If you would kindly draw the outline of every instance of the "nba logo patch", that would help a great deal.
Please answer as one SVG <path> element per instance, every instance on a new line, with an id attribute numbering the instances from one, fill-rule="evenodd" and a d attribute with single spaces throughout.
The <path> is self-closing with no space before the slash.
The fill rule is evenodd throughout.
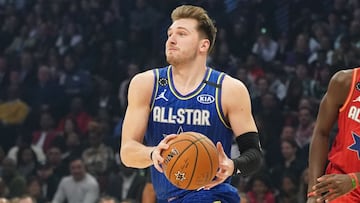
<path id="1" fill-rule="evenodd" d="M 160 78 L 158 81 L 159 85 L 161 86 L 165 86 L 169 83 L 168 82 L 166 78 Z"/>

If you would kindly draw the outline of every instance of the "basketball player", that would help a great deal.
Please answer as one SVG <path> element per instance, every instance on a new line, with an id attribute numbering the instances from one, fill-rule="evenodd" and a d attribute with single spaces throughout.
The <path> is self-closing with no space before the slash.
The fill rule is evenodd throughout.
<path id="1" fill-rule="evenodd" d="M 321 202 L 333 200 L 332 203 L 344 202 L 349 203 L 359 202 L 360 198 L 360 190 L 358 186 L 358 182 L 360 175 L 353 172 L 360 172 L 360 84 L 360 69 L 356 69 L 344 70 L 337 72 L 330 81 L 327 92 L 322 99 L 310 147 L 309 162 L 309 172 L 308 203 L 315 202 Z M 328 153 L 329 140 L 330 132 L 336 120 L 338 123 L 338 133 L 332 145 L 330 152 Z M 325 173 L 329 175 L 324 175 L 324 170 L 328 158 L 328 162 Z"/>
<path id="2" fill-rule="evenodd" d="M 229 184 L 229 177 L 236 173 L 248 175 L 258 170 L 262 162 L 262 155 L 259 143 L 258 131 L 251 113 L 251 106 L 249 94 L 243 83 L 227 75 L 206 66 L 207 56 L 213 47 L 216 34 L 216 28 L 204 9 L 199 7 L 184 5 L 176 8 L 171 14 L 172 23 L 168 30 L 168 38 L 166 42 L 166 56 L 169 66 L 138 74 L 130 82 L 128 94 L 128 105 L 123 125 L 121 149 L 120 154 L 124 164 L 130 167 L 141 168 L 151 167 L 152 180 L 158 199 L 162 202 L 211 202 L 234 203 L 240 200 L 237 190 Z M 217 146 L 219 153 L 219 169 L 213 182 L 198 190 L 192 191 L 182 190 L 174 186 L 168 181 L 163 173 L 161 166 L 164 160 L 161 156 L 161 151 L 168 148 L 168 141 L 185 131 L 193 131 L 201 133 L 209 137 Z M 241 155 L 233 160 L 229 158 L 232 141 L 235 134 Z M 144 137 L 148 146 L 143 145 Z"/>

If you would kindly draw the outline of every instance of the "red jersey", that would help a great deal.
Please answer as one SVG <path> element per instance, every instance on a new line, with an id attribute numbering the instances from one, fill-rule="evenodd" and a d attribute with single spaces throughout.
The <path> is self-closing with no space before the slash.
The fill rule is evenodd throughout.
<path id="1" fill-rule="evenodd" d="M 355 172 L 360 172 L 360 68 L 356 68 L 353 72 L 352 81 L 349 93 L 346 100 L 344 104 L 339 111 L 338 120 L 338 133 L 334 141 L 328 156 L 329 163 L 326 170 L 326 174 L 345 174 Z M 359 202 L 360 198 L 360 189 L 358 188 L 350 193 L 331 202 Z"/>

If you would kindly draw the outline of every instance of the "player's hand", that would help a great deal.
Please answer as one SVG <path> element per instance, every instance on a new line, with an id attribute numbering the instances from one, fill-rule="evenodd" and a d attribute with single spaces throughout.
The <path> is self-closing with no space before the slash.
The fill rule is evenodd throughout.
<path id="1" fill-rule="evenodd" d="M 318 195 L 317 202 L 321 202 L 325 201 L 327 202 L 335 199 L 336 198 L 349 192 L 353 189 L 352 186 L 351 178 L 346 174 L 331 174 L 327 175 L 323 175 L 316 180 L 320 183 L 315 184 L 312 188 L 312 190 L 316 193 L 317 197 Z M 325 195 L 320 195 L 323 194 Z"/>
<path id="2" fill-rule="evenodd" d="M 221 143 L 219 142 L 218 141 L 216 145 L 219 155 L 219 168 L 216 174 L 215 178 L 212 182 L 205 186 L 204 185 L 204 189 L 210 189 L 221 183 L 223 183 L 227 178 L 233 174 L 234 167 L 234 163 L 233 162 L 225 153 Z"/>
<path id="3" fill-rule="evenodd" d="M 159 172 L 163 173 L 163 168 L 162 170 L 161 164 L 162 164 L 164 160 L 162 156 L 161 157 L 161 152 L 169 148 L 169 145 L 167 144 L 169 141 L 179 135 L 175 134 L 170 134 L 172 135 L 167 135 L 154 149 L 151 155 L 151 158 L 153 162 L 154 166 Z"/>

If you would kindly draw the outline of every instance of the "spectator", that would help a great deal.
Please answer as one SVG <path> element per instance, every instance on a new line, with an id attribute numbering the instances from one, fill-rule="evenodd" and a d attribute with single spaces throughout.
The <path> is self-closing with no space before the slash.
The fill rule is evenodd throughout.
<path id="1" fill-rule="evenodd" d="M 27 180 L 27 194 L 32 198 L 34 202 L 39 203 L 47 203 L 45 198 L 43 197 L 42 184 L 40 180 L 37 176 L 29 176 L 29 178 Z"/>
<path id="2" fill-rule="evenodd" d="M 62 153 L 62 159 L 63 159 L 65 163 L 69 161 L 69 158 L 76 156 L 81 156 L 84 150 L 84 143 L 81 143 L 79 134 L 75 133 L 76 132 L 66 133 L 63 137 L 60 137 L 58 138 L 63 140 L 59 141 L 61 140 L 56 140 L 60 142 L 64 142 L 64 149 Z M 63 145 L 62 143 L 60 145 L 60 146 Z"/>
<path id="3" fill-rule="evenodd" d="M 61 119 L 59 123 L 58 130 L 63 131 L 64 131 L 65 127 L 65 121 L 69 119 L 71 119 L 75 121 L 78 128 L 81 134 L 82 135 L 86 135 L 88 130 L 88 125 L 92 118 L 86 111 L 83 103 L 83 99 L 80 97 L 75 97 L 71 100 L 70 111 L 65 117 Z"/>
<path id="4" fill-rule="evenodd" d="M 95 115 L 100 109 L 105 111 L 110 114 L 111 121 L 118 119 L 121 114 L 120 113 L 120 105 L 118 100 L 114 94 L 113 93 L 110 82 L 105 80 L 99 79 L 101 80 L 98 80 L 97 92 L 95 95 L 94 99 L 92 99 L 91 110 L 92 108 L 92 114 Z"/>
<path id="5" fill-rule="evenodd" d="M 64 92 L 65 92 L 65 96 L 70 98 L 75 96 L 79 96 L 88 97 L 90 93 L 92 90 L 92 84 L 91 79 L 89 73 L 82 70 L 77 67 L 77 63 L 72 55 L 68 54 L 64 57 L 64 72 L 60 75 L 59 82 L 60 87 L 63 88 Z"/>
<path id="6" fill-rule="evenodd" d="M 48 112 L 43 112 L 40 116 L 40 129 L 33 132 L 32 137 L 32 143 L 36 146 L 40 148 L 44 151 L 47 151 L 52 144 L 53 140 L 55 139 L 58 134 L 54 129 L 54 119 L 52 115 Z"/>
<path id="7" fill-rule="evenodd" d="M 39 111 L 49 109 L 59 108 L 59 104 L 62 100 L 63 95 L 59 85 L 56 82 L 54 78 L 52 78 L 50 70 L 47 66 L 43 65 L 38 68 L 37 74 L 37 83 L 33 84 L 29 87 L 26 88 L 25 99 L 33 109 L 35 111 Z"/>
<path id="8" fill-rule="evenodd" d="M 18 86 L 12 85 L 14 86 L 9 86 L 7 90 L 7 96 L 4 103 L 0 103 L 0 124 L 8 126 L 11 125 L 20 125 L 23 123 L 27 116 L 30 110 L 28 105 L 20 98 L 20 90 Z M 14 136 L 7 138 L 14 141 L 15 141 Z M 11 141 L 10 146 L 6 147 L 10 147 L 16 143 L 12 142 Z M 6 143 L 10 141 L 5 141 L 0 143 Z"/>
<path id="9" fill-rule="evenodd" d="M 349 67 L 356 66 L 358 63 L 357 58 L 359 54 L 357 49 L 351 45 L 350 37 L 346 35 L 343 35 L 339 37 L 339 47 L 335 48 L 332 60 L 332 65 L 335 67 Z M 338 70 L 334 70 L 335 72 Z"/>
<path id="10" fill-rule="evenodd" d="M 146 181 L 146 177 L 141 174 L 139 169 L 130 168 L 123 165 L 123 163 L 120 163 L 118 171 L 109 175 L 106 193 L 120 200 L 132 199 L 137 201 L 138 202 L 142 201 L 141 200 Z M 149 197 L 143 197 L 146 198 L 151 198 L 149 199 L 153 198 L 151 196 Z"/>
<path id="11" fill-rule="evenodd" d="M 26 190 L 26 182 L 25 178 L 21 175 L 20 175 L 16 169 L 16 162 L 13 160 L 9 158 L 5 158 L 2 163 L 3 167 L 2 179 L 3 179 L 8 188 L 9 192 L 8 196 L 9 198 L 18 197 L 25 194 Z"/>
<path id="12" fill-rule="evenodd" d="M 299 203 L 301 203 L 306 202 L 307 198 L 307 193 L 308 183 L 309 179 L 308 174 L 309 173 L 308 168 L 305 168 L 302 173 L 300 178 L 299 185 L 298 198 L 297 198 Z"/>
<path id="13" fill-rule="evenodd" d="M 32 144 L 31 143 L 31 136 L 25 135 L 19 135 L 21 136 L 17 136 L 16 145 L 15 145 L 8 151 L 7 156 L 9 158 L 17 162 L 18 157 L 17 155 L 20 148 L 26 148 L 30 146 L 32 150 L 33 151 L 35 152 L 37 161 L 42 163 L 45 162 L 45 155 L 42 149 Z"/>
<path id="14" fill-rule="evenodd" d="M 62 30 L 62 32 L 58 37 L 56 41 L 56 47 L 58 48 L 58 52 L 60 55 L 64 55 L 70 48 L 76 46 L 80 41 L 81 43 L 82 37 L 80 33 L 79 33 L 77 25 L 73 22 L 70 22 L 63 25 Z"/>
<path id="15" fill-rule="evenodd" d="M 269 203 L 275 203 L 275 196 L 273 192 L 269 182 L 266 177 L 267 176 L 261 175 L 257 175 L 259 176 L 254 176 L 248 183 L 249 190 L 247 193 L 248 198 L 249 196 L 250 203 L 260 203 L 264 202 Z"/>
<path id="16" fill-rule="evenodd" d="M 59 135 L 63 137 L 64 137 L 69 134 L 74 133 L 81 137 L 82 135 L 80 134 L 81 132 L 79 128 L 76 120 L 70 117 L 68 117 L 63 121 L 60 122 L 64 122 L 63 130 L 59 132 Z"/>
<path id="17" fill-rule="evenodd" d="M 139 68 L 137 64 L 132 63 L 127 66 L 127 77 L 120 85 L 118 97 L 120 101 L 121 112 L 124 113 L 127 105 L 127 92 L 128 86 L 132 77 L 137 73 L 139 72 Z"/>
<path id="18" fill-rule="evenodd" d="M 327 89 L 327 86 L 330 80 L 331 76 L 330 67 L 326 65 L 319 67 L 316 73 L 317 73 L 313 80 L 311 80 L 310 85 L 310 95 L 316 103 L 316 104 L 320 104 L 320 102 L 325 93 Z"/>
<path id="19" fill-rule="evenodd" d="M 272 181 L 275 186 L 275 187 L 280 188 L 281 184 L 281 182 L 282 174 L 287 173 L 292 174 L 296 177 L 300 176 L 305 167 L 304 161 L 297 158 L 297 145 L 295 141 L 293 140 L 282 140 L 281 143 L 281 152 L 283 160 L 282 163 L 279 164 L 275 166 L 271 169 L 271 175 Z"/>
<path id="20" fill-rule="evenodd" d="M 25 147 L 20 147 L 17 153 L 17 170 L 19 173 L 21 175 L 26 178 L 27 177 L 31 177 L 29 176 L 35 175 L 36 170 L 38 163 L 35 152 L 34 152 L 30 146 L 23 146 Z"/>
<path id="21" fill-rule="evenodd" d="M 288 173 L 284 173 L 282 176 L 281 181 L 280 193 L 279 195 L 278 202 L 281 203 L 297 203 L 298 184 L 298 178 L 296 177 L 292 174 Z"/>
<path id="22" fill-rule="evenodd" d="M 98 176 L 107 173 L 114 163 L 114 153 L 112 149 L 103 143 L 103 136 L 104 130 L 102 125 L 96 122 L 89 122 L 89 148 L 85 149 L 82 155 L 83 161 L 89 173 L 97 177 Z"/>
<path id="23" fill-rule="evenodd" d="M 267 28 L 261 28 L 260 34 L 257 39 L 257 40 L 254 44 L 252 50 L 252 52 L 260 57 L 263 61 L 268 62 L 272 61 L 275 57 L 277 53 L 279 45 L 278 44 L 275 40 L 272 39 Z"/>
<path id="24" fill-rule="evenodd" d="M 279 162 L 281 157 L 280 152 L 280 148 L 279 148 L 281 128 L 284 119 L 282 115 L 277 112 L 281 111 L 279 105 L 279 101 L 276 96 L 276 95 L 270 92 L 266 92 L 261 96 L 260 105 L 260 110 L 256 113 L 254 113 L 256 122 L 259 130 L 261 134 L 260 141 L 263 149 L 265 153 L 266 164 L 270 167 Z"/>
<path id="25" fill-rule="evenodd" d="M 86 171 L 85 166 L 83 162 L 80 158 L 75 158 L 70 161 L 70 169 L 71 175 L 63 178 L 62 179 L 59 185 L 56 193 L 51 203 L 61 203 L 65 202 L 72 203 L 96 203 L 99 197 L 99 188 L 98 183 L 95 178 Z"/>
<path id="26" fill-rule="evenodd" d="M 21 54 L 20 62 L 19 67 L 20 77 L 21 85 L 24 87 L 29 87 L 31 86 L 37 82 L 37 70 L 35 66 L 36 65 L 35 62 L 33 54 L 28 50 L 24 50 Z"/>
<path id="27" fill-rule="evenodd" d="M 296 65 L 294 64 L 306 62 L 308 58 L 310 55 L 309 45 L 309 41 L 308 36 L 304 33 L 299 33 L 297 36 L 297 37 L 294 44 L 294 48 L 287 53 L 285 59 L 285 64 L 288 66 L 293 67 Z"/>
<path id="28" fill-rule="evenodd" d="M 54 174 L 61 178 L 69 174 L 69 170 L 68 163 L 62 160 L 62 152 L 60 148 L 58 146 L 54 145 L 50 147 L 46 153 L 46 161 L 45 163 L 49 165 L 52 169 Z"/>
<path id="29" fill-rule="evenodd" d="M 270 84 L 269 85 L 269 80 L 265 77 L 260 77 L 256 80 L 255 84 L 255 88 L 253 92 L 252 105 L 252 110 L 254 114 L 261 112 L 261 103 L 262 98 L 265 94 L 269 92 Z"/>
<path id="30" fill-rule="evenodd" d="M 305 147 L 309 147 L 308 146 L 310 142 L 314 126 L 315 123 L 314 120 L 315 119 L 312 113 L 312 110 L 308 108 L 304 107 L 300 109 L 299 108 L 298 117 L 298 124 L 297 128 L 295 132 L 295 139 L 299 147 L 302 149 Z"/>
<path id="31" fill-rule="evenodd" d="M 48 164 L 42 164 L 38 166 L 37 170 L 37 174 L 36 174 L 41 183 L 41 186 L 42 194 L 45 199 L 45 200 L 50 202 L 53 198 L 54 196 L 59 183 L 62 177 L 56 174 L 54 174 L 54 171 L 52 167 Z"/>

